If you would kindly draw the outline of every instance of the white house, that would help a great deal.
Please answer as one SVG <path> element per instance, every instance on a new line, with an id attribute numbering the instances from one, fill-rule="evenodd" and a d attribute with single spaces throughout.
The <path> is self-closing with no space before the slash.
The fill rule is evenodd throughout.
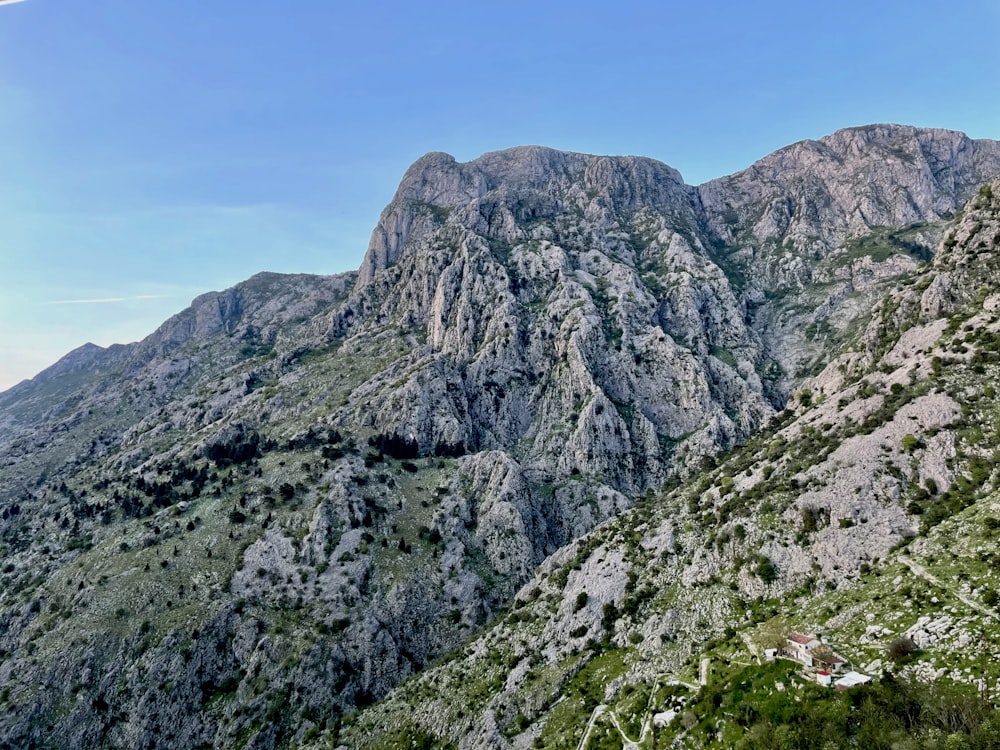
<path id="1" fill-rule="evenodd" d="M 870 676 L 862 674 L 852 670 L 847 673 L 833 683 L 834 687 L 839 690 L 844 690 L 859 685 L 871 682 L 873 678 Z"/>
<path id="2" fill-rule="evenodd" d="M 781 656 L 797 661 L 807 668 L 812 668 L 833 673 L 841 671 L 847 663 L 845 659 L 836 653 L 827 645 L 821 642 L 815 635 L 792 632 L 787 637 L 785 646 L 782 650 Z"/>
<path id="3" fill-rule="evenodd" d="M 798 632 L 791 632 L 787 638 L 785 651 L 789 657 L 801 663 L 807 667 L 813 667 L 813 659 L 810 652 L 822 644 L 815 636 L 803 634 Z"/>

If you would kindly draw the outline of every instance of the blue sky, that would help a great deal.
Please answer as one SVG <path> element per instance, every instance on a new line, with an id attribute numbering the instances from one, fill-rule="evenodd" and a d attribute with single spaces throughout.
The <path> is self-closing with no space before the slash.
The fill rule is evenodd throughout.
<path id="1" fill-rule="evenodd" d="M 644 154 L 670 163 L 693 184 L 737 170 L 784 144 L 867 122 L 886 121 L 960 129 L 975 137 L 1000 138 L 1000 75 L 995 57 L 1000 40 L 1000 0 L 808 3 L 796 2 L 509 2 L 503 3 L 304 0 L 267 3 L 226 0 L 27 0 L 0 6 L 0 390 L 35 373 L 86 340 L 104 345 L 141 338 L 203 291 L 227 287 L 261 270 L 330 273 L 357 267 L 374 223 L 409 163 L 429 150 L 448 151 L 464 161 L 490 150 L 529 143 L 597 153 Z"/>

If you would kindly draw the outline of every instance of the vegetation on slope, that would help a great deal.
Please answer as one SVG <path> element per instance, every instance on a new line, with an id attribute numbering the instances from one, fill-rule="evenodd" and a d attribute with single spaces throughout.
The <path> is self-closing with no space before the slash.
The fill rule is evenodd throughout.
<path id="1" fill-rule="evenodd" d="M 974 695 L 980 680 L 1000 687 L 995 541 L 1000 515 L 994 466 L 1000 431 L 994 384 L 1000 372 L 1000 296 L 987 290 L 1000 289 L 1000 205 L 986 188 L 955 225 L 936 261 L 887 298 L 866 330 L 858 332 L 855 351 L 840 358 L 803 390 L 771 427 L 687 485 L 647 499 L 554 557 L 519 594 L 510 613 L 451 659 L 404 684 L 384 702 L 360 714 L 335 741 L 356 745 L 381 736 L 389 747 L 410 735 L 449 745 L 469 736 L 541 747 L 577 747 L 597 709 L 607 706 L 623 724 L 640 719 L 642 697 L 656 709 L 669 705 L 669 694 L 653 695 L 664 680 L 696 684 L 702 654 L 729 665 L 754 658 L 746 645 L 761 624 L 778 615 L 802 630 L 820 630 L 841 646 L 855 664 L 877 675 L 889 667 L 886 654 L 893 640 L 914 637 L 922 648 L 900 668 L 900 687 L 887 684 L 861 693 L 875 716 L 891 713 L 898 700 L 926 702 L 927 717 L 940 715 L 948 695 Z M 926 744 L 984 742 L 996 722 L 985 718 L 956 727 L 929 717 L 901 727 L 894 719 L 865 729 L 889 743 L 902 733 Z M 854 696 L 816 703 L 815 715 L 841 715 L 845 740 L 863 744 L 857 724 L 844 718 Z M 716 728 L 727 721 L 712 700 L 695 719 Z M 778 743 L 765 722 L 743 739 Z M 609 722 L 587 742 L 620 741 Z M 913 680 L 934 680 L 941 693 L 921 693 Z M 691 736 L 692 747 L 715 740 L 714 732 Z"/>

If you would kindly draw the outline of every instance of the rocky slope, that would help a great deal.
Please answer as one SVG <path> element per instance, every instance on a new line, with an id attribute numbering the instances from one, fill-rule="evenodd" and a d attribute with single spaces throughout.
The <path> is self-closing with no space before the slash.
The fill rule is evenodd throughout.
<path id="1" fill-rule="evenodd" d="M 412 166 L 378 224 L 360 272 L 331 278 L 258 276 L 224 293 L 204 296 L 142 343 L 102 350 L 87 346 L 0 397 L 0 531 L 4 565 L 0 588 L 0 739 L 13 746 L 277 747 L 338 735 L 343 714 L 369 703 L 477 631 L 534 575 L 556 576 L 570 558 L 581 568 L 564 576 L 569 597 L 605 578 L 583 606 L 545 594 L 560 614 L 541 634 L 550 664 L 563 665 L 569 637 L 635 588 L 633 546 L 588 563 L 595 541 L 564 547 L 644 497 L 645 510 L 691 524 L 662 527 L 638 548 L 671 565 L 650 569 L 682 598 L 649 633 L 740 619 L 732 597 L 717 596 L 707 611 L 691 585 L 722 576 L 742 549 L 764 544 L 770 518 L 799 511 L 759 507 L 777 470 L 697 475 L 702 462 L 745 442 L 770 423 L 805 375 L 819 373 L 841 346 L 854 347 L 808 387 L 818 394 L 838 392 L 887 356 L 888 341 L 916 316 L 932 321 L 970 301 L 970 289 L 992 284 L 977 265 L 940 260 L 968 243 L 948 219 L 988 176 L 1000 174 L 1000 144 L 942 131 L 873 125 L 792 146 L 731 177 L 693 188 L 670 168 L 646 158 L 583 156 L 530 147 L 489 154 L 465 165 L 433 153 Z M 768 542 L 762 553 L 788 582 L 819 573 L 834 583 L 892 545 L 911 522 L 863 444 L 835 457 L 798 452 L 817 428 L 785 411 L 776 451 L 806 486 L 837 475 L 835 497 L 861 486 L 862 507 L 816 495 L 807 505 L 871 523 L 879 535 L 822 534 L 816 556 Z M 747 519 L 709 554 L 692 552 L 704 539 L 703 500 L 674 494 L 654 504 L 661 486 L 679 475 L 721 500 L 736 491 Z M 471 699 L 451 728 L 487 745 L 510 724 Z M 956 399 L 928 392 L 910 406 L 921 428 L 941 434 L 955 417 Z M 946 442 L 935 442 L 923 479 L 948 482 Z M 768 590 L 748 568 L 735 583 L 743 596 Z M 933 273 L 919 269 L 948 231 Z M 491 685 L 482 697 L 518 694 L 520 676 L 504 692 Z M 905 290 L 930 278 L 916 308 Z M 565 684 L 561 665 L 551 671 L 554 687 Z M 877 439 L 893 443 L 902 421 Z"/>
<path id="2" fill-rule="evenodd" d="M 919 261 L 926 261 L 940 239 L 940 221 L 951 217 L 969 195 L 997 174 L 998 158 L 994 142 L 972 141 L 960 132 L 880 125 L 842 130 L 818 141 L 802 141 L 771 154 L 742 172 L 707 183 L 698 189 L 711 236 L 725 262 L 738 269 L 748 288 L 759 290 L 773 303 L 760 311 L 757 327 L 763 331 L 772 355 L 789 368 L 819 366 L 823 348 L 833 343 L 826 333 L 842 331 L 853 316 L 862 315 L 879 280 L 912 272 Z M 815 311 L 804 327 L 802 305 Z"/>
<path id="3" fill-rule="evenodd" d="M 458 746 L 464 748 L 579 747 L 621 747 L 626 738 L 645 737 L 643 747 L 755 747 L 734 699 L 718 694 L 724 710 L 715 711 L 695 694 L 713 669 L 721 676 L 736 674 L 754 660 L 773 626 L 823 633 L 858 668 L 877 675 L 886 669 L 927 679 L 999 689 L 1000 583 L 995 567 L 1000 491 L 995 471 L 1000 423 L 994 388 L 1000 364 L 1000 180 L 985 186 L 964 215 L 950 224 L 933 263 L 903 281 L 880 302 L 864 332 L 818 376 L 805 382 L 794 401 L 770 426 L 692 484 L 676 487 L 612 519 L 548 559 L 516 596 L 507 614 L 441 664 L 411 680 L 334 736 L 348 747 Z M 891 642 L 910 637 L 922 651 L 904 667 L 889 658 Z M 678 715 L 697 702 L 700 712 L 648 734 L 655 713 Z"/>

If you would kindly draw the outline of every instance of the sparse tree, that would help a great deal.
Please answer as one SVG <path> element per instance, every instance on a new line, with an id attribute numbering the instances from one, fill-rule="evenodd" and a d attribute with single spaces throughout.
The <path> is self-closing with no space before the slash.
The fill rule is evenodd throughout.
<path id="1" fill-rule="evenodd" d="M 782 648 L 786 643 L 790 629 L 784 619 L 780 617 L 774 617 L 761 625 L 757 641 L 759 646 L 763 649 L 768 648 Z"/>
<path id="2" fill-rule="evenodd" d="M 887 655 L 890 660 L 897 663 L 905 659 L 915 652 L 918 648 L 915 642 L 909 636 L 901 636 L 891 641 L 887 648 Z"/>

